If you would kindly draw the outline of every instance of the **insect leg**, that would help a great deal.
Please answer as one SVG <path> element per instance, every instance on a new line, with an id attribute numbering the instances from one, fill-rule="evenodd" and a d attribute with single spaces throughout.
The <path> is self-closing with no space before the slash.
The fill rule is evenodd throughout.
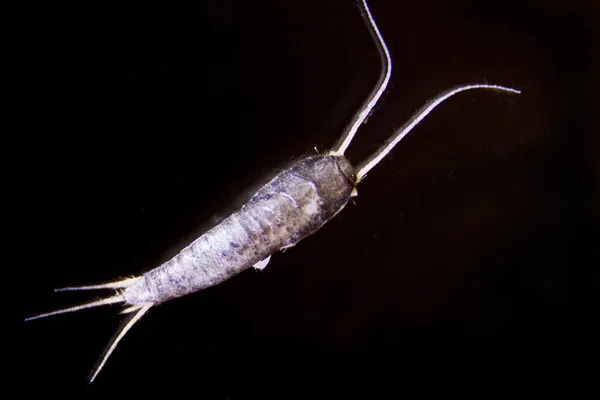
<path id="1" fill-rule="evenodd" d="M 91 375 L 89 379 L 90 383 L 92 383 L 105 364 L 107 360 L 110 356 L 120 341 L 136 322 L 155 304 L 153 303 L 147 303 L 138 308 L 139 309 L 127 323 L 123 327 L 118 330 L 116 335 L 114 339 L 110 342 L 104 353 L 101 357 L 98 364 L 92 371 Z"/>
<path id="2" fill-rule="evenodd" d="M 262 270 L 266 267 L 270 260 L 271 256 L 268 256 L 268 257 L 260 261 L 253 265 L 254 268 L 258 270 Z"/>

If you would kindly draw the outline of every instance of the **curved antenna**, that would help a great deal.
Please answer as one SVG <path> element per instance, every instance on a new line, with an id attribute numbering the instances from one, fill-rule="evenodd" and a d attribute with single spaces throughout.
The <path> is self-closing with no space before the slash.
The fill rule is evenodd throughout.
<path id="1" fill-rule="evenodd" d="M 362 16 L 377 47 L 382 64 L 379 80 L 367 99 L 359 110 L 354 116 L 352 122 L 347 127 L 345 131 L 330 151 L 329 155 L 342 156 L 350 144 L 360 126 L 370 114 L 387 87 L 391 76 L 392 68 L 392 63 L 390 54 L 386 44 L 372 16 L 368 6 L 366 0 L 361 0 L 360 3 L 363 7 L 359 7 Z"/>
<path id="2" fill-rule="evenodd" d="M 443 102 L 454 95 L 463 91 L 474 89 L 481 89 L 494 90 L 517 94 L 522 92 L 519 90 L 497 85 L 479 84 L 474 84 L 455 87 L 439 94 L 430 100 L 413 115 L 404 125 L 397 129 L 391 137 L 387 139 L 385 144 L 356 168 L 356 173 L 357 183 L 361 181 L 371 169 L 379 163 L 392 149 L 397 143 L 401 140 L 417 125 L 435 108 Z"/>

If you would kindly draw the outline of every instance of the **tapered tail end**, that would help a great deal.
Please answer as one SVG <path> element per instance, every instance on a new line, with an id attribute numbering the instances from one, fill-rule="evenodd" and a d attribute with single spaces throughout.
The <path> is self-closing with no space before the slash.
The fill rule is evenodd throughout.
<path id="1" fill-rule="evenodd" d="M 119 303 L 126 303 L 126 302 L 121 290 L 134 284 L 141 278 L 135 277 L 105 284 L 89 286 L 69 287 L 54 290 L 58 292 L 65 291 L 107 289 L 117 290 L 117 293 L 112 296 L 102 299 L 89 302 L 83 304 L 33 316 L 25 319 L 26 322 L 51 316 L 60 314 L 73 312 L 90 308 Z M 131 318 L 128 318 L 109 343 L 89 377 L 89 383 L 92 383 L 120 341 L 131 328 L 155 303 L 131 304 L 121 312 L 124 314 L 131 314 Z"/>

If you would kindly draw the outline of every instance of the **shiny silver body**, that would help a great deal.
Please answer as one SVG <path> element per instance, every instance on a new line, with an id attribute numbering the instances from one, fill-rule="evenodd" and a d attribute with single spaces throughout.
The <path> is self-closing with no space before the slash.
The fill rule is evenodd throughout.
<path id="1" fill-rule="evenodd" d="M 302 239 L 314 233 L 342 209 L 350 198 L 355 181 L 352 167 L 343 156 L 317 155 L 301 160 L 264 185 L 252 198 L 237 211 L 201 236 L 164 264 L 146 273 L 132 285 L 123 290 L 124 301 L 130 305 L 149 303 L 158 304 L 173 298 L 182 296 L 222 282 L 265 259 L 278 250 L 292 246 Z"/>

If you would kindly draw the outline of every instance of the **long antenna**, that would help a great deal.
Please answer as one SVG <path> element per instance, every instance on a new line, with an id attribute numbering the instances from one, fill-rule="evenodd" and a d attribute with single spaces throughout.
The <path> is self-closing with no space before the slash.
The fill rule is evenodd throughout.
<path id="1" fill-rule="evenodd" d="M 435 108 L 443 102 L 454 95 L 463 91 L 474 89 L 483 89 L 501 91 L 516 94 L 522 93 L 520 90 L 510 88 L 497 85 L 478 84 L 460 86 L 453 88 L 439 94 L 430 100 L 413 115 L 404 125 L 397 129 L 391 137 L 387 139 L 384 145 L 382 146 L 366 160 L 361 163 L 356 169 L 356 173 L 357 183 L 361 181 L 371 169 L 379 163 L 392 149 L 397 143 L 401 140 L 430 113 Z"/>
<path id="2" fill-rule="evenodd" d="M 366 0 L 361 0 L 359 8 L 362 16 L 377 47 L 382 64 L 380 76 L 377 84 L 359 110 L 354 116 L 352 121 L 347 127 L 345 131 L 330 151 L 329 154 L 336 156 L 342 156 L 347 149 L 360 126 L 370 114 L 382 95 L 386 89 L 390 79 L 392 70 L 392 63 L 390 54 L 386 44 L 372 16 Z"/>

